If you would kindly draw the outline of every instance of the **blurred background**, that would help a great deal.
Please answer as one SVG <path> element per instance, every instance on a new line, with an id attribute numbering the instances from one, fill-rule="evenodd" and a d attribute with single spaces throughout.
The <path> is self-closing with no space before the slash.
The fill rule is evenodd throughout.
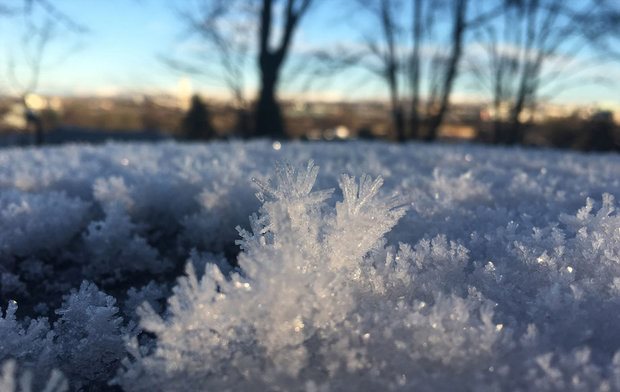
<path id="1" fill-rule="evenodd" d="M 466 140 L 492 144 L 549 146 L 598 151 L 620 150 L 620 0 L 180 0 L 0 0 L 0 146 L 38 145 L 80 141 L 131 140 L 254 138 L 321 140 L 378 139 L 397 141 Z"/>

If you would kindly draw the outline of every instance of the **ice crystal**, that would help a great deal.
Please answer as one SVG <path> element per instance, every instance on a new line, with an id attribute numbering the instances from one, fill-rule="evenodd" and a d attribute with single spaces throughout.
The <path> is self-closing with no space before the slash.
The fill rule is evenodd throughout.
<path id="1" fill-rule="evenodd" d="M 0 390 L 44 390 L 54 368 L 62 371 L 71 390 L 192 390 L 490 390 L 620 390 L 620 218 L 613 195 L 620 195 L 620 158 L 612 155 L 576 154 L 542 150 L 490 148 L 471 145 L 436 145 L 365 143 L 286 143 L 229 141 L 198 145 L 173 143 L 9 149 L 0 151 L 0 359 Z M 271 179 L 268 174 L 275 160 L 286 160 Z"/>

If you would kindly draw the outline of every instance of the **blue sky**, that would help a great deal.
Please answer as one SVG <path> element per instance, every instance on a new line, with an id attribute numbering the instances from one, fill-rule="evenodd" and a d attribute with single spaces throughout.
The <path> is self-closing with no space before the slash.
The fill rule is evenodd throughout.
<path id="1" fill-rule="evenodd" d="M 107 95 L 129 92 L 144 92 L 149 93 L 174 92 L 181 78 L 190 79 L 193 89 L 208 95 L 225 96 L 227 90 L 218 80 L 196 78 L 170 69 L 157 58 L 158 54 L 183 53 L 196 44 L 184 40 L 184 27 L 174 8 L 186 6 L 191 0 L 172 1 L 154 0 L 55 0 L 55 4 L 64 12 L 90 28 L 90 33 L 77 38 L 65 32 L 50 45 L 40 83 L 39 91 L 54 94 L 96 94 Z M 295 39 L 295 51 L 302 51 L 308 48 L 327 47 L 335 40 L 345 45 L 357 45 L 364 30 L 356 29 L 355 21 L 365 23 L 363 14 L 350 15 L 350 11 L 337 6 L 339 0 L 330 0 L 314 10 L 314 14 L 303 23 Z M 341 77 L 336 77 L 318 85 L 314 92 L 316 96 L 348 99 L 377 97 L 384 98 L 386 94 L 381 82 L 365 70 L 350 70 Z M 585 86 L 578 89 L 568 90 L 557 98 L 561 102 L 590 103 L 613 102 L 620 103 L 620 96 L 614 87 Z M 6 58 L 14 58 L 18 69 L 25 69 L 20 65 L 23 60 L 16 39 L 16 31 L 20 31 L 23 19 L 14 17 L 0 20 L 0 47 Z M 457 97 L 481 96 L 480 92 L 474 91 L 466 77 L 459 81 L 455 93 Z M 0 84 L 5 91 L 15 91 L 15 86 L 7 77 L 6 65 L 0 63 Z M 620 81 L 620 62 L 600 68 L 606 76 Z M 256 81 L 253 64 L 249 64 L 247 73 L 249 96 L 254 92 Z M 284 93 L 294 94 L 299 92 L 294 85 L 283 85 Z M 66 52 L 77 43 L 81 44 L 79 51 L 67 56 Z M 291 64 L 297 58 L 293 54 Z"/>

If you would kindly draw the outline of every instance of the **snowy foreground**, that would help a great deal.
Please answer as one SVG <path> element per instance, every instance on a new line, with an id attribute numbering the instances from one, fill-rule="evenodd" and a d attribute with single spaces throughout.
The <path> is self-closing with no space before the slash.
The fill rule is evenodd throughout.
<path id="1" fill-rule="evenodd" d="M 116 390 L 137 391 L 381 391 L 620 390 L 620 221 L 613 195 L 620 195 L 620 157 L 465 146 L 396 145 L 363 143 L 325 144 L 238 142 L 193 146 L 173 143 L 0 150 L 0 391 Z"/>

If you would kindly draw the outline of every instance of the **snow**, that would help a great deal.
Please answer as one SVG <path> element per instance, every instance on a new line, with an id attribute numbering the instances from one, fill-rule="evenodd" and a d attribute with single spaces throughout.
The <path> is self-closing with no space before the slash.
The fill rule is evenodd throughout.
<path id="1" fill-rule="evenodd" d="M 365 142 L 335 143 L 283 143 L 234 141 L 195 145 L 177 143 L 80 145 L 34 149 L 3 149 L 0 157 L 0 390 L 104 390 L 118 385 L 125 391 L 250 390 L 338 391 L 343 390 L 620 390 L 620 220 L 613 195 L 620 195 L 620 156 L 461 145 L 390 144 Z"/>

